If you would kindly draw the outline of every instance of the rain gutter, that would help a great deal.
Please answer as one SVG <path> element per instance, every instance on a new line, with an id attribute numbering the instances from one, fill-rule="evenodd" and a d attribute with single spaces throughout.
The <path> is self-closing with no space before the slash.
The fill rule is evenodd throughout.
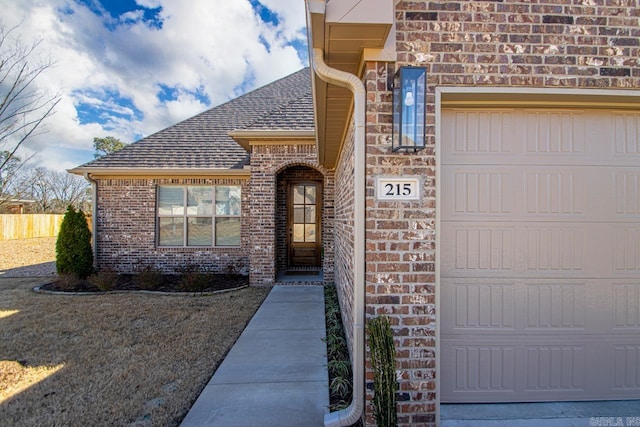
<path id="1" fill-rule="evenodd" d="M 97 200 L 98 188 L 97 181 L 92 178 L 88 172 L 85 172 L 83 176 L 87 181 L 91 183 L 92 191 L 92 230 L 91 237 L 92 241 L 93 261 L 93 265 L 95 269 L 97 266 L 97 204 Z"/>
<path id="2" fill-rule="evenodd" d="M 365 145 L 365 106 L 366 92 L 362 81 L 355 75 L 329 67 L 324 61 L 324 53 L 322 49 L 314 48 L 313 53 L 312 66 L 316 75 L 325 82 L 346 88 L 353 93 L 354 147 L 354 266 L 353 279 L 354 283 L 353 306 L 353 346 L 353 397 L 349 406 L 343 410 L 326 414 L 324 418 L 324 426 L 329 427 L 350 426 L 358 421 L 361 417 L 364 405 L 364 351 L 365 287 L 365 195 L 366 170 Z"/>

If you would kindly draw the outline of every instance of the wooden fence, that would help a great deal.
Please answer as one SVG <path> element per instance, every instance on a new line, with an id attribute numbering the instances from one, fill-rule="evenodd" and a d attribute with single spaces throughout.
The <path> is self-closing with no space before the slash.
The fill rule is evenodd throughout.
<path id="1" fill-rule="evenodd" d="M 61 224 L 64 216 L 63 214 L 2 214 L 0 217 L 0 240 L 25 239 L 30 238 L 53 237 L 57 236 Z"/>

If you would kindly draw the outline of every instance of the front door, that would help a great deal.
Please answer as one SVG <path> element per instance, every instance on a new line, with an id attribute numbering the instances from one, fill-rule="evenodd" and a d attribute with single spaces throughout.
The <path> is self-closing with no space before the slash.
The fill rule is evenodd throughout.
<path id="1" fill-rule="evenodd" d="M 316 182 L 306 182 L 302 183 L 292 183 L 289 188 L 288 228 L 289 232 L 288 251 L 288 267 L 320 267 L 321 242 L 320 235 L 320 214 L 321 208 L 320 204 L 321 184 Z"/>

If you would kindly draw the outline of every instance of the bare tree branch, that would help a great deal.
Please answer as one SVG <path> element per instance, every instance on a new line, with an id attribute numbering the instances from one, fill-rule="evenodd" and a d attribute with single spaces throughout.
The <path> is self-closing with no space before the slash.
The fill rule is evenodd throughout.
<path id="1" fill-rule="evenodd" d="M 19 37 L 13 36 L 20 25 L 9 29 L 0 24 L 0 154 L 0 202 L 12 198 L 16 198 L 16 194 L 11 194 L 11 181 L 16 179 L 17 174 L 21 166 L 27 159 L 18 157 L 19 149 L 35 136 L 44 133 L 43 122 L 54 114 L 54 110 L 60 99 L 60 94 L 49 95 L 40 89 L 36 83 L 38 78 L 53 65 L 50 61 L 38 62 L 34 56 L 38 47 L 42 43 L 42 39 L 38 39 L 29 46 L 24 46 Z"/>
<path id="2" fill-rule="evenodd" d="M 20 194 L 21 198 L 33 200 L 35 203 L 35 209 L 36 213 L 63 213 L 69 205 L 79 208 L 86 209 L 91 196 L 90 187 L 88 183 L 84 178 L 64 172 L 56 171 L 42 167 L 27 169 L 24 173 L 20 174 L 20 179 L 16 182 L 14 190 L 16 194 Z"/>

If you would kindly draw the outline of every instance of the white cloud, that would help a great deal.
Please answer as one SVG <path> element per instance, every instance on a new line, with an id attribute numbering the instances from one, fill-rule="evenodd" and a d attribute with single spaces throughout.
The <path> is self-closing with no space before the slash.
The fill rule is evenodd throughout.
<path id="1" fill-rule="evenodd" d="M 111 135 L 128 142 L 161 129 L 208 108 L 194 93 L 201 93 L 215 105 L 238 95 L 238 88 L 251 88 L 263 85 L 302 67 L 297 51 L 288 43 L 304 39 L 304 2 L 300 0 L 263 0 L 263 4 L 279 15 L 279 27 L 262 23 L 247 0 L 214 1 L 208 0 L 136 0 L 137 4 L 149 8 L 161 7 L 162 28 L 145 23 L 143 13 L 129 12 L 113 20 L 106 14 L 99 16 L 78 3 L 65 0 L 0 0 L 3 12 L 2 21 L 7 26 L 19 25 L 18 31 L 25 42 L 38 37 L 43 38 L 42 55 L 49 55 L 56 63 L 37 83 L 46 91 L 63 93 L 54 117 L 46 123 L 47 133 L 34 139 L 29 143 L 43 165 L 56 168 L 72 167 L 91 159 L 93 137 Z M 81 103 L 103 109 L 110 108 L 116 113 L 104 123 L 80 123 L 76 108 Z M 160 84 L 177 89 L 175 99 L 161 103 L 157 97 Z M 117 105 L 107 94 L 107 90 L 120 98 L 129 100 L 127 105 Z M 142 119 L 126 115 L 134 112 L 131 105 L 142 113 Z"/>

